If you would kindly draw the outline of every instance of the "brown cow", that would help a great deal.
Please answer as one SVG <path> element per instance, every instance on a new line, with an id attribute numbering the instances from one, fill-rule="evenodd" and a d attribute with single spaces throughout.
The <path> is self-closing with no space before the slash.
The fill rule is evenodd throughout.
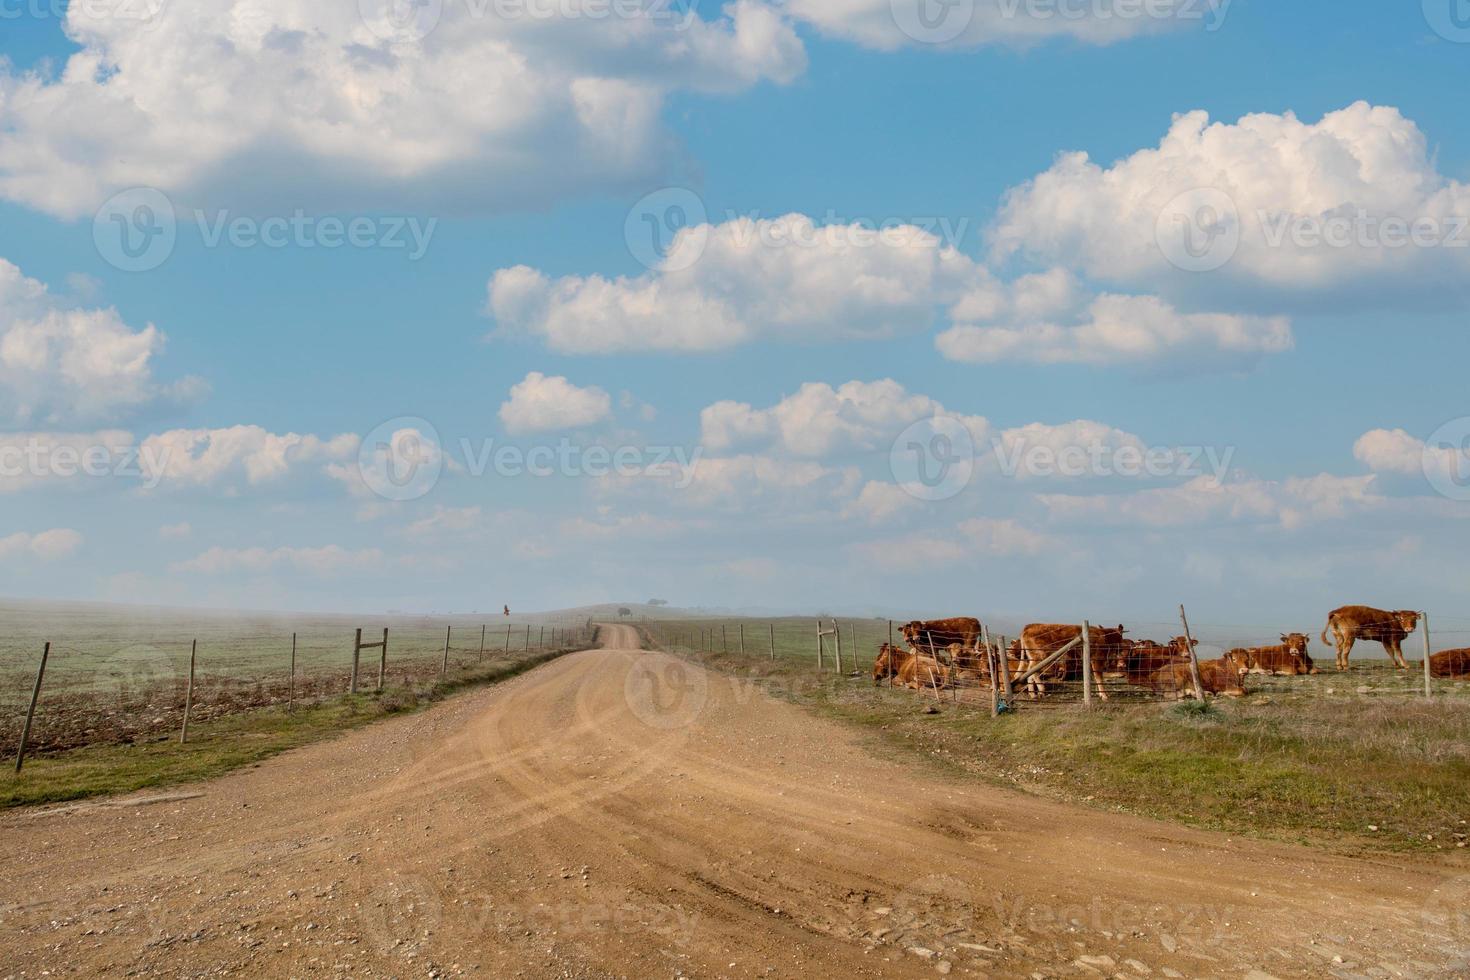
<path id="1" fill-rule="evenodd" d="M 1466 679 L 1470 677 L 1470 649 L 1455 649 L 1441 652 L 1430 657 L 1430 671 L 1432 676 L 1442 678 Z"/>
<path id="2" fill-rule="evenodd" d="M 978 647 L 982 631 L 980 620 L 970 617 L 958 617 L 928 621 L 913 621 L 901 626 L 901 633 L 910 646 L 921 650 L 938 649 L 957 643 L 968 650 Z"/>
<path id="3" fill-rule="evenodd" d="M 1334 635 L 1337 654 L 1337 669 L 1344 672 L 1350 669 L 1349 660 L 1355 641 L 1359 639 L 1381 643 L 1396 666 L 1407 670 L 1409 666 L 1401 650 L 1402 640 L 1416 630 L 1420 613 L 1413 611 L 1386 611 L 1364 606 L 1345 606 L 1330 613 L 1321 637 L 1323 644 L 1331 643 L 1327 638 L 1328 631 Z"/>
<path id="4" fill-rule="evenodd" d="M 915 655 L 911 652 L 902 650 L 884 642 L 881 647 L 873 668 L 873 678 L 875 686 L 883 680 L 898 677 L 904 664 Z"/>
<path id="5" fill-rule="evenodd" d="M 1023 629 L 1020 640 L 1022 656 L 1028 670 L 1033 669 L 1057 651 L 1081 636 L 1081 626 L 1061 624 L 1030 624 Z M 1113 628 L 1091 627 L 1089 634 L 1092 662 L 1092 682 L 1101 700 L 1109 699 L 1103 677 L 1108 664 L 1116 664 L 1123 658 L 1125 649 L 1124 626 Z M 1077 680 L 1083 676 L 1081 643 L 1071 648 L 1058 662 L 1041 674 L 1029 677 L 1026 688 L 1033 700 L 1045 696 L 1045 678 L 1060 680 Z"/>
<path id="6" fill-rule="evenodd" d="M 902 686 L 921 691 L 948 688 L 950 683 L 950 671 L 933 657 L 915 653 L 900 666 L 899 681 Z"/>
<path id="7" fill-rule="evenodd" d="M 1241 697 L 1246 694 L 1243 684 L 1243 661 L 1229 654 L 1219 659 L 1199 662 L 1201 685 L 1206 695 Z M 1195 698 L 1195 690 L 1189 663 L 1177 663 L 1156 672 L 1151 686 L 1155 692 L 1177 699 Z"/>
<path id="8" fill-rule="evenodd" d="M 1181 652 L 1185 638 L 1179 637 L 1167 647 L 1151 640 L 1132 641 L 1128 643 L 1119 670 L 1127 677 L 1128 683 L 1139 686 L 1149 686 L 1152 679 L 1159 671 L 1178 663 L 1188 663 L 1188 654 Z"/>
<path id="9" fill-rule="evenodd" d="M 1277 646 L 1249 648 L 1231 653 L 1243 653 L 1250 673 L 1283 676 L 1298 676 L 1318 672 L 1307 650 L 1309 639 L 1304 633 L 1281 634 L 1282 644 Z"/>

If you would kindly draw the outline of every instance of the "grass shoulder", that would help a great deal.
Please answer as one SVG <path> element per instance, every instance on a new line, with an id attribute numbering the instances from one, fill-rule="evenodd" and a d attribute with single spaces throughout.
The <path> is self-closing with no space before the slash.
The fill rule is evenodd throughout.
<path id="1" fill-rule="evenodd" d="M 280 706 L 254 709 L 190 725 L 190 742 L 181 745 L 176 734 L 125 744 L 99 745 L 28 757 L 21 773 L 0 778 L 0 809 L 120 794 L 213 778 L 293 749 L 357 729 L 376 721 L 422 709 L 462 691 L 497 684 L 573 651 L 561 650 L 511 657 L 424 684 L 388 688 L 381 694 L 346 695 L 323 702 L 296 706 L 291 712 Z"/>

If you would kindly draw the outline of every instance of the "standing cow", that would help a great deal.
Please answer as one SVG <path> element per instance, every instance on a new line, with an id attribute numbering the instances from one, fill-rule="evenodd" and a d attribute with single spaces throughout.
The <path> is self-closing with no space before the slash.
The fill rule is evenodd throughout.
<path id="1" fill-rule="evenodd" d="M 1410 668 L 1401 650 L 1401 642 L 1417 628 L 1420 613 L 1406 610 L 1386 611 L 1364 606 L 1345 606 L 1330 613 L 1321 637 L 1323 644 L 1331 643 L 1326 636 L 1330 632 L 1334 636 L 1337 654 L 1337 669 L 1344 672 L 1350 669 L 1349 660 L 1355 641 L 1359 639 L 1381 643 L 1397 667 L 1403 669 Z"/>
<path id="2" fill-rule="evenodd" d="M 929 621 L 912 621 L 901 626 L 901 632 L 910 647 L 928 651 L 936 651 L 959 643 L 966 651 L 978 648 L 983 626 L 978 619 L 971 617 L 956 617 Z"/>
<path id="3" fill-rule="evenodd" d="M 1081 626 L 1058 624 L 1031 624 L 1024 628 L 1020 637 L 1022 659 L 1026 662 L 1027 670 L 1031 670 L 1068 644 L 1081 638 Z M 1129 648 L 1124 637 L 1125 628 L 1120 624 L 1117 628 L 1091 627 L 1089 634 L 1093 685 L 1101 700 L 1107 700 L 1108 696 L 1104 682 L 1104 673 L 1125 658 Z M 1079 642 L 1048 670 L 1027 679 L 1027 690 L 1033 700 L 1046 696 L 1044 677 L 1060 680 L 1077 680 L 1083 676 L 1082 648 Z"/>

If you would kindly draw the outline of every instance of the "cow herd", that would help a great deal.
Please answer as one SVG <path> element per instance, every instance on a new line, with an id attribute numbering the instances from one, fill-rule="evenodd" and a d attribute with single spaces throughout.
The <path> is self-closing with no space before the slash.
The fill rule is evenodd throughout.
<path id="1" fill-rule="evenodd" d="M 1167 698 L 1194 698 L 1198 689 L 1206 695 L 1237 697 L 1245 695 L 1244 683 L 1248 675 L 1300 676 L 1319 672 L 1308 650 L 1309 636 L 1300 632 L 1283 633 L 1276 645 L 1232 649 L 1217 659 L 1197 661 L 1198 687 L 1194 651 L 1199 642 L 1179 635 L 1167 644 L 1127 638 L 1125 627 L 1090 627 L 1084 639 L 1082 626 L 1065 624 L 1031 624 L 1005 649 L 990 641 L 978 618 L 958 617 L 906 623 L 901 629 L 904 647 L 883 643 L 873 667 L 874 684 L 887 682 L 921 690 L 938 691 L 966 686 L 999 687 L 1007 680 L 1034 701 L 1048 696 L 1048 685 L 1081 681 L 1089 685 L 1099 699 L 1108 700 L 1110 681 L 1144 689 Z M 1336 649 L 1338 671 L 1349 671 L 1351 652 L 1357 640 L 1381 643 L 1397 668 L 1408 669 L 1401 642 L 1418 627 L 1419 613 L 1408 611 L 1386 611 L 1364 606 L 1348 606 L 1332 611 L 1320 639 Z M 1430 673 L 1441 678 L 1470 678 L 1470 651 L 1450 650 L 1430 657 Z"/>

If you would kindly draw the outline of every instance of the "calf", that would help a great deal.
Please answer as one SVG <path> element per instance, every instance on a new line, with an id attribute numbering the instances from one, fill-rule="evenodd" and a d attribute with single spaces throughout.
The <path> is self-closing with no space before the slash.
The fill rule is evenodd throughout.
<path id="1" fill-rule="evenodd" d="M 950 670 L 932 657 L 920 654 L 914 654 L 900 666 L 899 679 L 901 685 L 920 691 L 947 688 L 950 684 Z"/>
<path id="2" fill-rule="evenodd" d="M 1441 652 L 1430 657 L 1430 672 L 1433 677 L 1463 679 L 1470 678 L 1470 649 L 1455 649 Z"/>
<path id="3" fill-rule="evenodd" d="M 1282 644 L 1277 646 L 1249 648 L 1239 652 L 1244 653 L 1250 673 L 1283 676 L 1298 676 L 1318 672 L 1307 650 L 1309 639 L 1304 633 L 1281 634 Z"/>
<path id="4" fill-rule="evenodd" d="M 1419 613 L 1407 610 L 1387 611 L 1364 606 L 1345 606 L 1330 613 L 1321 637 L 1324 644 L 1331 642 L 1327 638 L 1329 631 L 1333 634 L 1337 655 L 1337 669 L 1344 672 L 1350 669 L 1350 654 L 1357 639 L 1381 643 L 1396 666 L 1407 670 L 1409 666 L 1401 650 L 1401 642 L 1417 629 Z"/>

